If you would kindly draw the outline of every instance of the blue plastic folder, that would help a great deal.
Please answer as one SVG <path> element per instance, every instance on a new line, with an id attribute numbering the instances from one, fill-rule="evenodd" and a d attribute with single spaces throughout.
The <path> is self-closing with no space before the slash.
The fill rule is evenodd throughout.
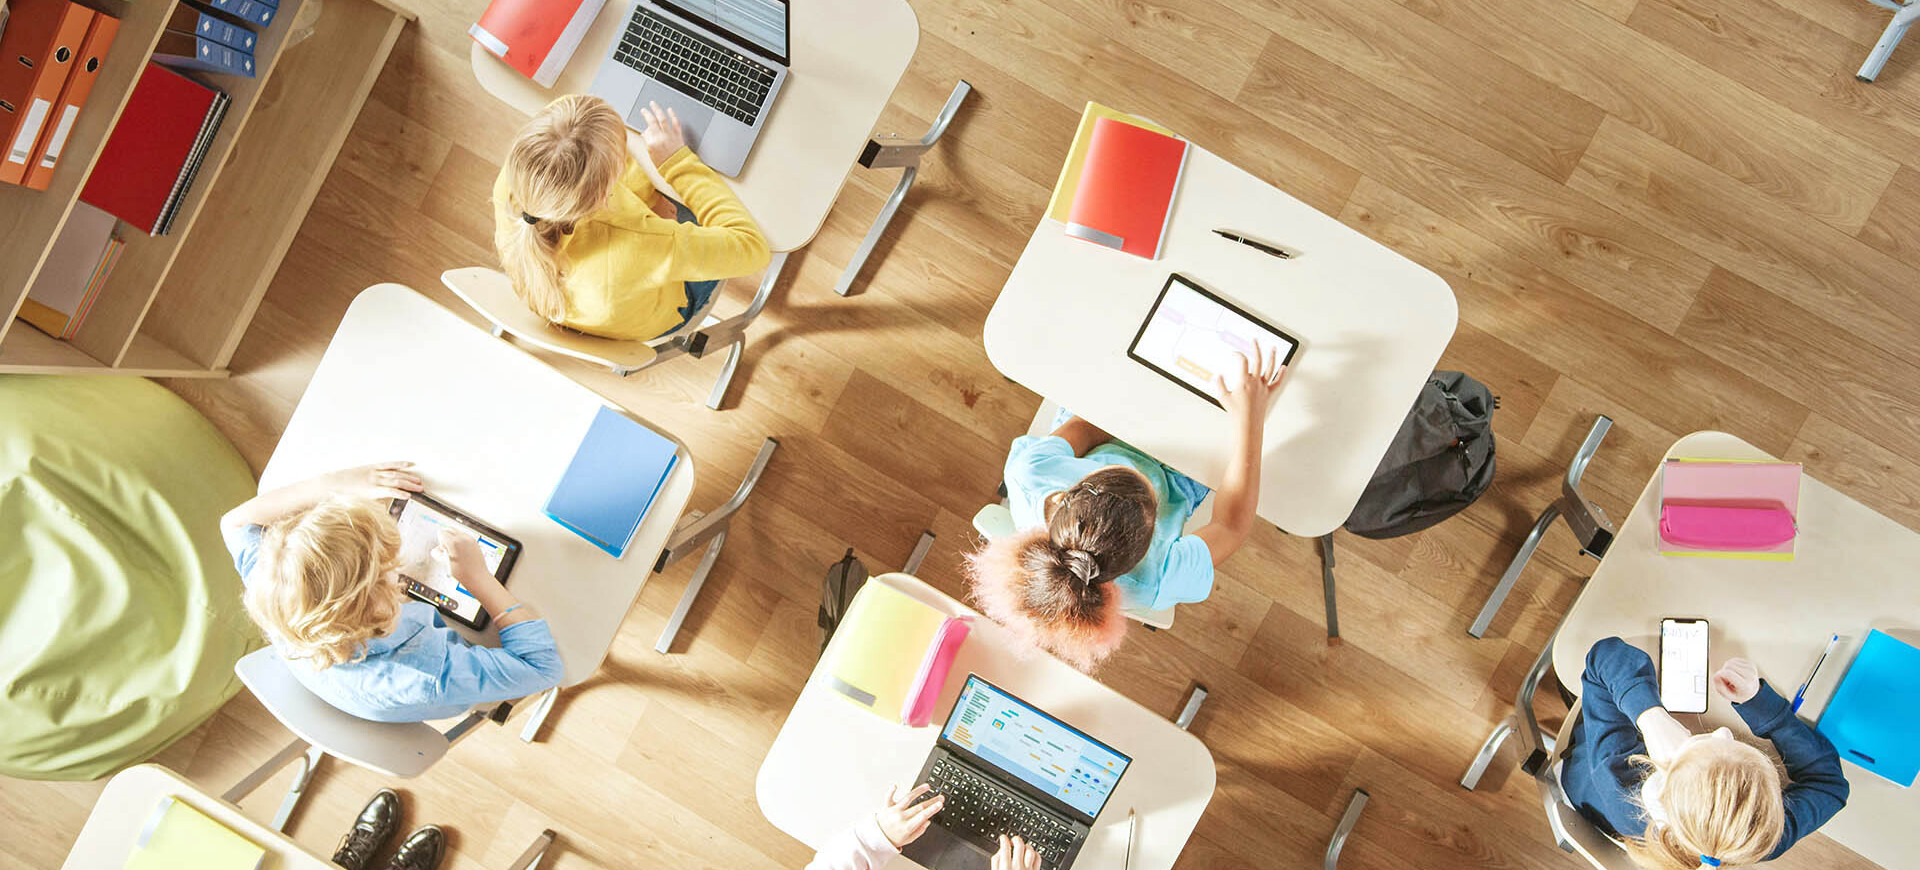
<path id="1" fill-rule="evenodd" d="M 677 459 L 678 445 L 611 408 L 601 407 L 545 507 L 547 516 L 617 558 L 624 556 L 634 534 Z"/>
<path id="2" fill-rule="evenodd" d="M 1832 741 L 1843 759 L 1904 787 L 1912 786 L 1920 769 L 1920 675 L 1920 650 L 1876 629 L 1870 632 L 1818 722 L 1818 730 Z"/>

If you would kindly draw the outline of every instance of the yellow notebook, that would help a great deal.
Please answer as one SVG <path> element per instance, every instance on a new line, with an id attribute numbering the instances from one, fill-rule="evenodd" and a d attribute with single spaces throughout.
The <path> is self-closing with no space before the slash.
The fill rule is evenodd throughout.
<path id="1" fill-rule="evenodd" d="M 885 583 L 868 582 L 853 601 L 836 634 L 834 655 L 828 673 L 830 685 L 835 692 L 861 708 L 890 721 L 898 722 L 929 648 L 947 619 L 946 614 Z"/>
<path id="2" fill-rule="evenodd" d="M 1079 183 L 1095 121 L 1100 118 L 1107 118 L 1145 129 L 1171 136 L 1175 135 L 1172 131 L 1136 117 L 1097 103 L 1089 102 L 1080 121 L 1066 160 L 1047 208 L 1046 217 L 1061 222 L 1068 220 Z"/>
<path id="3" fill-rule="evenodd" d="M 123 870 L 258 870 L 266 853 L 264 849 L 174 797 L 166 797 L 151 814 Z"/>

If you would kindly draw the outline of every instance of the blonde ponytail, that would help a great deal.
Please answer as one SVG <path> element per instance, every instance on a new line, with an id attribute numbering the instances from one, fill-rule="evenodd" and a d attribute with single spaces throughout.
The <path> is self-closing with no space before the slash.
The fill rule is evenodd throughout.
<path id="1" fill-rule="evenodd" d="M 599 97 L 572 94 L 554 101 L 529 120 L 513 143 L 501 172 L 505 183 L 505 199 L 496 206 L 495 249 L 516 293 L 534 312 L 551 321 L 563 320 L 568 312 L 564 281 L 567 265 L 562 244 L 576 224 L 603 208 L 612 189 L 627 166 L 626 124 L 617 111 Z"/>
<path id="2" fill-rule="evenodd" d="M 1755 747 L 1735 740 L 1691 740 L 1663 764 L 1644 756 L 1635 756 L 1631 761 L 1650 772 L 1647 782 L 1656 784 L 1658 802 L 1666 821 L 1650 820 L 1644 838 L 1625 841 L 1626 850 L 1636 863 L 1652 870 L 1692 870 L 1703 867 L 1733 867 L 1761 863 L 1772 853 L 1784 832 L 1784 806 L 1780 771 L 1771 759 Z"/>

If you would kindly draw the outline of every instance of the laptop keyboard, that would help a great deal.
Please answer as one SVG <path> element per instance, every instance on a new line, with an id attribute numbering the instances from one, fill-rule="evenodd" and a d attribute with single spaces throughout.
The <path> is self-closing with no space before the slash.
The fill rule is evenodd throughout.
<path id="1" fill-rule="evenodd" d="M 642 7 L 637 9 L 613 55 L 616 60 L 650 77 L 670 85 L 714 109 L 750 126 L 755 123 L 775 78 L 775 71 L 735 50 Z"/>
<path id="2" fill-rule="evenodd" d="M 946 804 L 936 818 L 949 830 L 966 835 L 972 835 L 986 842 L 996 842 L 1000 835 L 1019 836 L 1041 853 L 1044 867 L 1057 869 L 1073 845 L 1074 833 L 1072 828 L 1039 809 L 1019 795 L 944 757 L 935 762 L 929 777 L 930 793 L 946 795 Z"/>

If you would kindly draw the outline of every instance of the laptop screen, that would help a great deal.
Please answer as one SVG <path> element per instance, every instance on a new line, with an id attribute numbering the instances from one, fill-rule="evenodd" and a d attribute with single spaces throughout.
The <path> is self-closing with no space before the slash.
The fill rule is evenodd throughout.
<path id="1" fill-rule="evenodd" d="M 662 4 L 710 25 L 719 31 L 760 49 L 783 64 L 788 61 L 789 37 L 788 3 L 783 0 L 659 0 Z"/>
<path id="2" fill-rule="evenodd" d="M 970 675 L 942 732 L 943 738 L 997 769 L 1041 790 L 1091 818 L 1098 815 L 1131 760 L 975 675 Z"/>

